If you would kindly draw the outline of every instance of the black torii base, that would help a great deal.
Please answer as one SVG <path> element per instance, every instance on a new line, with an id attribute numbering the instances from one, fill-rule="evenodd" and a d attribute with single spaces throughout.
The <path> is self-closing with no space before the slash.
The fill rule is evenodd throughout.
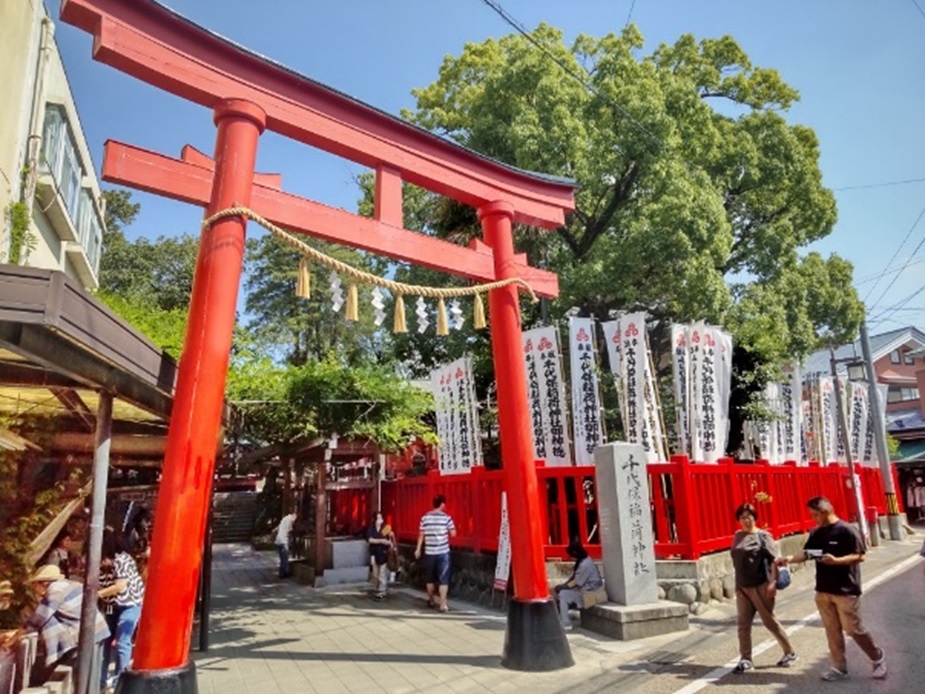
<path id="1" fill-rule="evenodd" d="M 564 669 L 574 665 L 569 644 L 561 624 L 556 606 L 552 599 L 541 601 L 519 601 L 515 599 L 509 603 L 502 666 L 513 670 L 538 672 Z"/>
<path id="2" fill-rule="evenodd" d="M 195 664 L 190 661 L 180 668 L 143 672 L 127 670 L 120 675 L 115 694 L 198 694 Z"/>

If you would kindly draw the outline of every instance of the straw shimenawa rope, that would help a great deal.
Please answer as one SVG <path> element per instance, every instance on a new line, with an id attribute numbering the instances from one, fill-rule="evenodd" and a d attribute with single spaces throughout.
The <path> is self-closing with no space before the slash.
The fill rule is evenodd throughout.
<path id="1" fill-rule="evenodd" d="M 440 288 L 392 281 L 354 267 L 336 259 L 310 246 L 247 207 L 234 206 L 218 212 L 203 220 L 202 227 L 207 228 L 216 222 L 227 217 L 240 216 L 254 221 L 306 258 L 360 283 L 369 284 L 386 289 L 395 295 L 396 301 L 395 332 L 404 332 L 404 307 L 402 299 L 404 295 L 420 296 L 438 300 L 441 305 L 444 299 L 473 296 L 475 301 L 476 328 L 484 327 L 484 308 L 481 304 L 481 294 L 510 285 L 518 285 L 526 291 L 534 303 L 538 302 L 538 298 L 530 285 L 522 278 L 513 278 L 465 287 Z M 298 287 L 300 295 L 307 296 L 309 283 L 307 269 L 303 261 L 300 265 Z M 355 300 L 355 287 L 347 290 Z"/>

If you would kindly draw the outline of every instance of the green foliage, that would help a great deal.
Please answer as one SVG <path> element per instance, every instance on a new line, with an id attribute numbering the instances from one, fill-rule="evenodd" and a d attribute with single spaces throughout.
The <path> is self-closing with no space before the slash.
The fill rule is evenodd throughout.
<path id="1" fill-rule="evenodd" d="M 31 208 L 26 202 L 10 202 L 5 213 L 10 229 L 10 239 L 7 257 L 9 263 L 18 264 L 24 259 L 24 252 L 35 249 L 35 239 L 29 232 L 31 220 Z"/>
<path id="2" fill-rule="evenodd" d="M 26 561 L 30 545 L 54 517 L 64 500 L 73 497 L 73 493 L 83 482 L 84 475 L 76 467 L 67 479 L 43 479 L 31 474 L 29 486 L 33 493 L 22 494 L 27 468 L 36 469 L 40 464 L 34 452 L 23 452 L 0 449 L 0 577 L 11 581 L 15 591 L 11 609 L 0 613 L 0 629 L 19 626 L 19 611 L 30 602 L 25 581 L 34 569 Z M 0 426 L 14 430 L 22 436 L 41 446 L 44 439 L 53 432 L 54 423 L 52 419 L 29 418 L 13 420 L 0 419 Z"/>
<path id="3" fill-rule="evenodd" d="M 378 365 L 363 365 L 346 367 L 331 358 L 320 361 L 309 362 L 294 370 L 288 389 L 288 399 L 292 406 L 313 422 L 314 429 L 323 436 L 337 435 L 349 438 L 368 438 L 384 451 L 400 451 L 416 438 L 433 441 L 432 429 L 423 423 L 423 417 L 434 407 L 429 393 L 420 389 Z"/>
<path id="4" fill-rule="evenodd" d="M 228 398 L 242 414 L 246 436 L 259 445 L 277 444 L 290 445 L 303 438 L 339 436 L 347 438 L 368 438 L 383 450 L 400 450 L 416 437 L 433 440 L 432 429 L 424 423 L 424 417 L 432 408 L 431 396 L 382 366 L 369 364 L 348 366 L 332 358 L 309 361 L 299 366 L 277 365 L 267 358 L 251 354 L 235 356 L 227 387 Z"/>
<path id="5" fill-rule="evenodd" d="M 140 203 L 133 203 L 131 199 L 132 193 L 127 190 L 112 190 L 103 191 L 102 196 L 105 202 L 105 217 L 104 221 L 107 234 L 120 234 L 124 228 L 130 226 L 134 221 L 141 208 Z"/>
<path id="6" fill-rule="evenodd" d="M 155 303 L 144 302 L 140 297 L 132 295 L 125 297 L 106 291 L 99 291 L 97 297 L 116 313 L 136 328 L 153 343 L 178 361 L 182 352 L 187 320 L 187 310 L 181 307 L 166 309 L 162 308 Z"/>
<path id="7" fill-rule="evenodd" d="M 139 305 L 169 311 L 187 308 L 190 298 L 199 242 L 189 234 L 176 237 L 159 237 L 153 242 L 143 238 L 130 243 L 120 231 L 107 233 L 100 265 L 100 291 L 105 294 L 122 297 Z"/>
<path id="8" fill-rule="evenodd" d="M 331 308 L 331 292 L 329 286 L 329 272 L 318 266 L 311 266 L 311 299 L 301 299 L 294 294 L 300 255 L 273 236 L 264 235 L 247 241 L 246 309 L 249 319 L 246 327 L 255 345 L 277 359 L 293 365 L 301 365 L 312 359 L 322 359 L 334 351 L 350 363 L 358 363 L 381 352 L 384 335 L 372 324 L 372 311 L 369 305 L 371 288 L 359 286 L 360 321 L 354 324 L 344 319 L 344 310 L 335 314 Z M 381 271 L 382 267 L 361 252 L 306 238 L 307 243 L 342 261 L 365 270 Z"/>
<path id="9" fill-rule="evenodd" d="M 414 91 L 418 106 L 402 115 L 412 122 L 517 167 L 571 177 L 577 181 L 576 208 L 559 230 L 541 234 L 520 229 L 516 241 L 532 264 L 547 267 L 560 275 L 560 298 L 548 304 L 548 321 L 562 317 L 571 306 L 604 320 L 612 310 L 644 310 L 659 322 L 654 338 L 657 364 L 667 345 L 665 324 L 698 319 L 730 328 L 735 339 L 740 407 L 746 408 L 781 362 L 807 354 L 821 343 L 854 335 L 863 310 L 851 281 L 851 265 L 837 256 L 801 255 L 805 246 L 830 234 L 836 220 L 835 196 L 821 184 L 818 140 L 810 127 L 789 123 L 783 115 L 800 96 L 775 70 L 756 66 L 732 37 L 698 40 L 687 34 L 644 55 L 643 38 L 635 26 L 599 38 L 583 35 L 567 46 L 560 31 L 542 23 L 531 35 L 555 60 L 518 34 L 467 45 L 459 55 L 446 57 L 433 84 Z M 481 233 L 471 209 L 406 186 L 406 225 L 462 243 Z M 429 364 L 434 341 L 411 335 L 397 339 L 397 354 L 413 363 Z M 446 342 L 441 358 L 451 358 L 480 345 Z M 366 180 L 361 209 L 371 209 L 371 187 Z M 536 322 L 539 312 L 525 306 L 524 324 Z M 405 279 L 415 281 L 424 271 L 410 268 Z"/>

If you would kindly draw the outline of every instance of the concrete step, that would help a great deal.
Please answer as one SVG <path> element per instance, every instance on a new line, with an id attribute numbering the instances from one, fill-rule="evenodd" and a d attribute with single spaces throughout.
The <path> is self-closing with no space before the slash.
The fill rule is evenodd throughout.
<path id="1" fill-rule="evenodd" d="M 366 565 L 362 567 L 354 567 L 331 569 L 326 569 L 321 577 L 315 578 L 315 586 L 320 587 L 325 586 L 358 583 L 362 583 L 368 580 L 369 574 L 369 569 Z"/>

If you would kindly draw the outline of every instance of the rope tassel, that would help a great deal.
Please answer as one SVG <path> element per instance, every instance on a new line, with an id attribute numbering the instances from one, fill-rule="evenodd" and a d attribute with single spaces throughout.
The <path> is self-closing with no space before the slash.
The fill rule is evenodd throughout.
<path id="1" fill-rule="evenodd" d="M 297 275 L 296 289 L 295 292 L 297 297 L 305 299 L 310 299 L 310 278 L 311 276 L 309 266 L 308 259 L 304 257 L 300 260 Z"/>
<path id="2" fill-rule="evenodd" d="M 449 334 L 448 323 L 444 299 L 441 295 L 438 300 L 437 311 L 437 319 L 436 334 L 439 336 L 445 336 Z"/>
<path id="3" fill-rule="evenodd" d="M 355 282 L 349 286 L 347 300 L 347 320 L 358 321 L 358 294 L 356 284 L 360 282 L 387 290 L 396 296 L 394 332 L 406 332 L 405 311 L 402 295 L 418 295 L 423 299 L 439 299 L 438 316 L 438 334 L 448 335 L 448 322 L 444 300 L 470 296 L 474 297 L 474 328 L 483 330 L 487 325 L 485 309 L 481 294 L 499 288 L 514 285 L 523 289 L 534 303 L 540 301 L 535 292 L 524 279 L 515 277 L 466 287 L 439 288 L 398 282 L 377 276 L 338 260 L 305 243 L 291 233 L 274 224 L 247 207 L 236 205 L 219 211 L 202 221 L 202 228 L 206 229 L 218 221 L 230 217 L 240 217 L 254 221 L 302 256 L 296 282 L 296 294 L 308 298 L 310 291 L 310 272 L 306 261 L 315 262 L 331 271 L 332 308 L 336 313 L 343 307 L 344 299 L 338 274 L 343 274 Z M 426 308 L 422 308 L 419 317 L 419 331 L 423 332 L 428 324 Z M 454 310 L 454 323 L 457 316 Z"/>
<path id="4" fill-rule="evenodd" d="M 346 319 L 350 321 L 356 322 L 359 320 L 358 313 L 358 289 L 356 284 L 349 284 L 346 307 Z"/>
<path id="5" fill-rule="evenodd" d="M 481 294 L 476 293 L 474 296 L 474 314 L 473 325 L 476 330 L 480 330 L 485 328 L 487 324 L 486 320 L 485 309 L 482 299 Z"/>
<path id="6" fill-rule="evenodd" d="M 394 316 L 393 333 L 407 333 L 406 316 L 405 307 L 402 294 L 395 294 L 395 301 Z"/>

